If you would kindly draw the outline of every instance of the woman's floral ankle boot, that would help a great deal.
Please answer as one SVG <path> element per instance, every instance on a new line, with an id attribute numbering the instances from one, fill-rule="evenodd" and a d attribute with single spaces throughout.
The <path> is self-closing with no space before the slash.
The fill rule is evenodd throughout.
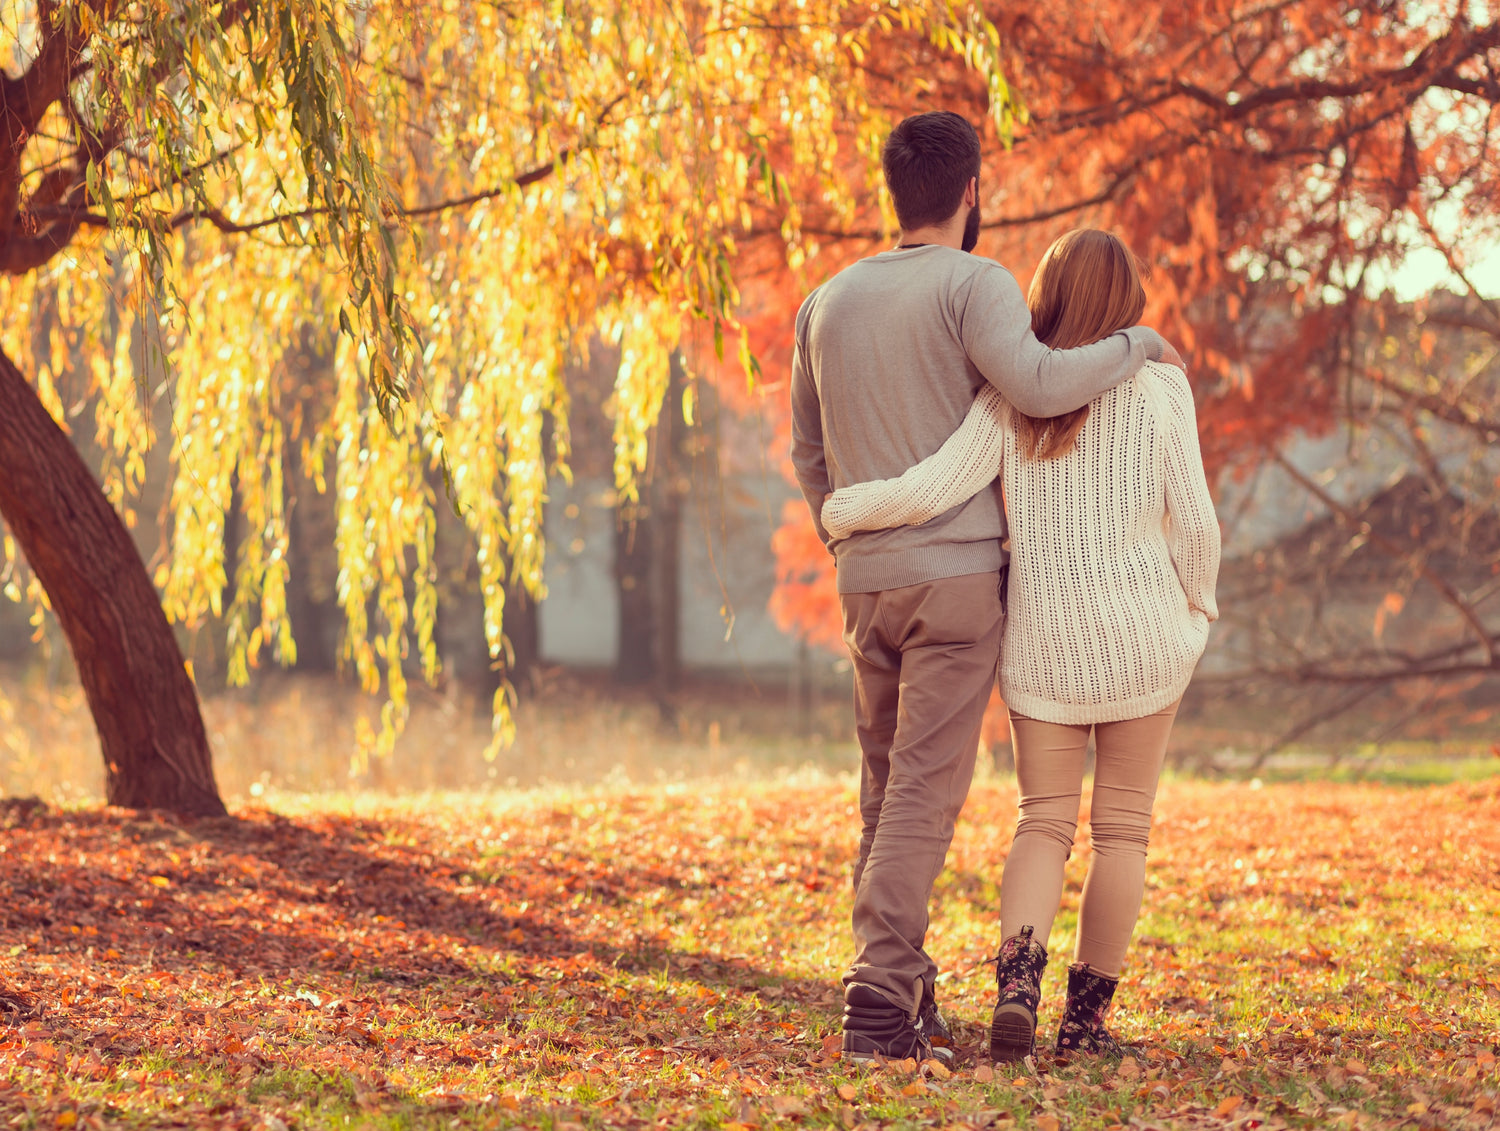
<path id="1" fill-rule="evenodd" d="M 1019 1061 L 1034 1052 L 1037 1008 L 1040 998 L 1042 975 L 1048 960 L 1046 950 L 1033 939 L 1034 927 L 1027 925 L 1019 933 L 1003 942 L 997 960 L 997 980 L 999 999 L 993 1014 L 990 1039 L 991 1058 L 999 1062 Z"/>
<path id="2" fill-rule="evenodd" d="M 1058 1054 L 1084 1053 L 1120 1057 L 1124 1051 L 1119 1043 L 1105 1028 L 1105 1019 L 1118 984 L 1118 979 L 1110 979 L 1093 972 L 1085 962 L 1068 967 L 1067 998 L 1056 1044 Z"/>

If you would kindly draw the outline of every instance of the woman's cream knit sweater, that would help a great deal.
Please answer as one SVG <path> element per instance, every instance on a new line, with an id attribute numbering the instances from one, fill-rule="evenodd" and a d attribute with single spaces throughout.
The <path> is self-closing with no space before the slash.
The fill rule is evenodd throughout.
<path id="1" fill-rule="evenodd" d="M 1192 394 L 1184 372 L 1152 361 L 1130 379 L 1095 400 L 1073 448 L 1060 458 L 1045 461 L 1020 455 L 1008 405 L 990 386 L 980 393 L 964 422 L 939 451 L 895 478 L 841 488 L 825 500 L 821 521 L 832 536 L 924 522 L 966 499 L 1001 473 L 1009 521 L 1012 558 L 1000 669 L 1001 695 L 1013 711 L 1048 722 L 1077 724 L 1117 721 L 1153 714 L 1183 695 L 1218 613 L 1214 594 L 1220 555 L 1220 535 L 1201 461 Z"/>

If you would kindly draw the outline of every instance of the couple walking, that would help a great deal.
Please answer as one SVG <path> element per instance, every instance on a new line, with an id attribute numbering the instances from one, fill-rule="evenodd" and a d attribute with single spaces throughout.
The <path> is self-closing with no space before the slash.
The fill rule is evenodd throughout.
<path id="1" fill-rule="evenodd" d="M 857 262 L 811 293 L 798 312 L 792 383 L 794 465 L 820 535 L 836 559 L 838 588 L 854 670 L 862 830 L 853 877 L 855 958 L 844 977 L 843 1051 L 846 1059 L 952 1057 L 951 1037 L 933 995 L 937 967 L 924 948 L 929 902 L 973 775 L 980 725 L 997 670 L 1010 717 L 1021 805 L 1001 888 L 998 1000 L 990 1024 L 991 1055 L 1017 1061 L 1033 1051 L 1047 942 L 1075 834 L 1089 733 L 1097 745 L 1090 818 L 1092 851 L 1056 1047 L 1061 1052 L 1119 1053 L 1104 1023 L 1140 907 L 1154 795 L 1173 718 L 1214 619 L 1220 537 L 1199 454 L 1192 394 L 1179 355 L 1152 330 L 1135 325 L 1146 303 L 1134 257 L 1112 234 L 1073 230 L 1051 245 L 1025 298 L 1007 269 L 969 252 L 978 238 L 980 147 L 975 129 L 959 115 L 938 111 L 905 119 L 886 140 L 881 163 L 902 231 L 898 247 Z"/>

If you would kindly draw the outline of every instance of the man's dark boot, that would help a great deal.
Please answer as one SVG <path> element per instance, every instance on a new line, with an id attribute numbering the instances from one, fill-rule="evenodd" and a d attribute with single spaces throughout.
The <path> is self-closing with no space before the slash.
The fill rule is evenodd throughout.
<path id="1" fill-rule="evenodd" d="M 938 1009 L 933 988 L 926 985 L 919 1008 L 918 1017 L 923 1033 L 930 1043 L 934 1058 L 949 1064 L 954 1060 L 955 1052 L 953 1037 L 946 1020 Z"/>
<path id="2" fill-rule="evenodd" d="M 1125 1051 L 1105 1027 L 1105 1019 L 1119 980 L 1106 978 L 1092 971 L 1085 962 L 1069 966 L 1066 1004 L 1056 1044 L 1058 1054 L 1084 1053 L 1118 1057 Z"/>
<path id="3" fill-rule="evenodd" d="M 1040 999 L 1042 975 L 1048 960 L 1046 950 L 1033 939 L 1034 927 L 1023 926 L 1020 933 L 1004 941 L 997 959 L 997 980 L 999 999 L 993 1013 L 990 1038 L 990 1055 L 996 1062 L 1010 1062 L 1022 1060 L 1034 1051 L 1038 1004 Z"/>
<path id="4" fill-rule="evenodd" d="M 868 1061 L 914 1059 L 920 1063 L 935 1054 L 923 1031 L 921 1018 L 910 1019 L 905 1011 L 872 986 L 855 983 L 846 987 L 843 1022 L 842 1055 L 845 1061 Z"/>

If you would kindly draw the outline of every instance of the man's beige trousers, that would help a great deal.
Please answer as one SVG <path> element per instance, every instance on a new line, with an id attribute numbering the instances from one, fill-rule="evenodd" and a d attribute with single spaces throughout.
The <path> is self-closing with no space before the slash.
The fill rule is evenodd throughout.
<path id="1" fill-rule="evenodd" d="M 870 984 L 913 1016 L 938 970 L 924 949 L 931 889 L 941 869 L 972 779 L 982 717 L 996 674 L 1003 619 L 999 574 L 992 572 L 954 577 L 881 592 L 842 595 L 845 635 L 854 665 L 856 727 L 862 754 L 861 797 L 862 834 L 854 876 L 853 931 L 857 952 L 843 982 Z"/>

